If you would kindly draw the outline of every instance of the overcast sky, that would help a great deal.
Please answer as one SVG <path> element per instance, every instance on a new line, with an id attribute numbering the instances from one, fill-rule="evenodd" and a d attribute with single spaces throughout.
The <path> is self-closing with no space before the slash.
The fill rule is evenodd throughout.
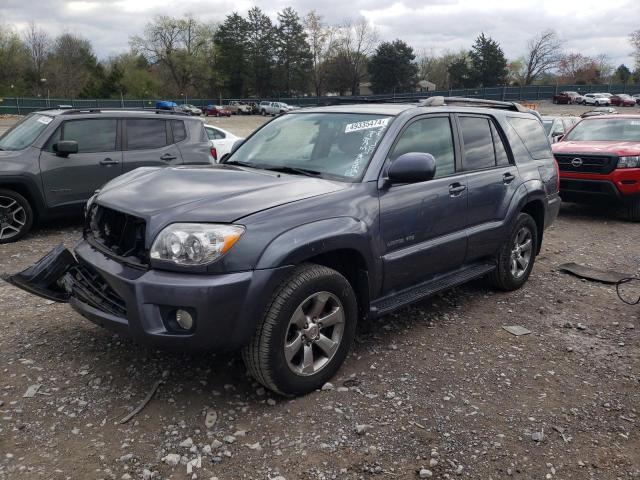
<path id="1" fill-rule="evenodd" d="M 178 15 L 190 13 L 200 20 L 218 22 L 233 11 L 243 14 L 256 4 L 274 19 L 277 11 L 291 5 L 302 15 L 315 8 L 330 23 L 341 23 L 345 18 L 363 16 L 378 27 L 383 40 L 400 38 L 408 42 L 417 51 L 425 50 L 440 53 L 448 49 L 469 48 L 475 38 L 482 30 L 500 43 L 508 58 L 515 58 L 523 53 L 528 39 L 537 32 L 550 28 L 554 28 L 566 43 L 566 49 L 589 55 L 607 54 L 615 65 L 622 63 L 633 66 L 628 35 L 634 30 L 640 28 L 640 0 L 398 0 L 203 0 L 0 0 L 0 23 L 13 25 L 20 30 L 32 19 L 52 34 L 68 31 L 81 35 L 91 40 L 98 56 L 102 58 L 127 50 L 129 36 L 141 32 L 145 24 L 157 14 Z"/>

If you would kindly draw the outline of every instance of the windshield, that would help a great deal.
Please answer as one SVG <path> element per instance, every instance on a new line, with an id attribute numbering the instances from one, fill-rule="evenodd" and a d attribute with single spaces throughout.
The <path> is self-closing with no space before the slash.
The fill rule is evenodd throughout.
<path id="1" fill-rule="evenodd" d="M 47 126 L 52 121 L 52 117 L 39 114 L 30 114 L 6 132 L 0 138 L 0 150 L 21 150 L 31 145 L 39 135 Z"/>
<path id="2" fill-rule="evenodd" d="M 609 118 L 583 121 L 576 125 L 564 139 L 571 141 L 623 141 L 640 142 L 640 117 L 637 119 L 628 118 L 624 119 L 615 119 Z"/>
<path id="3" fill-rule="evenodd" d="M 247 140 L 229 159 L 229 163 L 249 166 L 266 169 L 298 169 L 341 180 L 354 181 L 363 174 L 377 145 L 391 120 L 389 116 L 365 114 L 319 113 L 304 113 L 279 117 L 268 124 Z"/>
<path id="4" fill-rule="evenodd" d="M 548 136 L 551 131 L 551 129 L 553 125 L 553 120 L 543 120 L 543 124 L 545 132 L 546 135 Z"/>

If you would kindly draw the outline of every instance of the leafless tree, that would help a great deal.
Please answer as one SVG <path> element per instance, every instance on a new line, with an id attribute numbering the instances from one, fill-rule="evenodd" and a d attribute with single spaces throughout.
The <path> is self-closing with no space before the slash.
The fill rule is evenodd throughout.
<path id="1" fill-rule="evenodd" d="M 357 21 L 347 20 L 340 28 L 340 35 L 337 44 L 337 54 L 343 56 L 347 62 L 351 79 L 351 91 L 352 95 L 358 94 L 360 82 L 365 78 L 368 58 L 374 51 L 379 39 L 378 33 L 375 27 L 369 23 L 364 17 Z"/>
<path id="2" fill-rule="evenodd" d="M 85 89 L 91 80 L 97 63 L 90 41 L 70 33 L 64 33 L 56 38 L 46 65 L 47 75 L 51 80 L 52 89 L 67 97 L 76 97 Z"/>
<path id="3" fill-rule="evenodd" d="M 304 19 L 304 25 L 310 47 L 312 58 L 312 77 L 316 96 L 323 95 L 325 86 L 327 73 L 327 63 L 336 46 L 335 28 L 324 23 L 321 15 L 312 10 Z"/>
<path id="4" fill-rule="evenodd" d="M 635 62 L 635 66 L 637 70 L 640 70 L 640 29 L 631 33 L 629 38 L 633 48 L 633 54 Z"/>
<path id="5" fill-rule="evenodd" d="M 35 91 L 36 95 L 40 95 L 40 87 L 46 62 L 51 50 L 51 39 L 47 33 L 41 29 L 32 20 L 23 35 L 25 45 L 29 55 L 30 63 L 30 67 L 33 73 Z"/>
<path id="6" fill-rule="evenodd" d="M 525 55 L 523 65 L 523 80 L 525 85 L 529 85 L 542 75 L 557 66 L 562 56 L 561 49 L 562 45 L 556 33 L 552 30 L 547 30 L 538 34 L 527 42 L 527 52 Z"/>

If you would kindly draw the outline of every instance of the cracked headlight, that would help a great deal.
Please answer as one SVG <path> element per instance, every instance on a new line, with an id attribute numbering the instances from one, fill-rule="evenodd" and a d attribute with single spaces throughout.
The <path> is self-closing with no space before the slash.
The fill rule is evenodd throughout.
<path id="1" fill-rule="evenodd" d="M 202 265 L 210 263 L 223 256 L 240 238 L 245 231 L 244 227 L 236 225 L 214 224 L 177 223 L 168 226 L 158 234 L 151 248 L 150 257 L 157 260 L 169 261 L 181 265 Z"/>
<path id="2" fill-rule="evenodd" d="M 640 167 L 640 156 L 620 156 L 618 163 L 617 168 L 636 168 Z"/>

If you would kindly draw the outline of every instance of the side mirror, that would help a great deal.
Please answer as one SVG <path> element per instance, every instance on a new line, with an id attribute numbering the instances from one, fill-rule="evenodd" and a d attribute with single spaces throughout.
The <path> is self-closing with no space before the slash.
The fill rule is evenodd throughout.
<path id="1" fill-rule="evenodd" d="M 560 141 L 564 136 L 564 134 L 560 133 L 555 133 L 557 134 L 552 134 L 552 143 L 554 143 Z"/>
<path id="2" fill-rule="evenodd" d="M 392 163 L 388 170 L 388 178 L 390 183 L 414 183 L 427 181 L 434 178 L 436 171 L 436 162 L 434 156 L 428 153 L 410 152 L 401 155 Z"/>
<path id="3" fill-rule="evenodd" d="M 66 157 L 71 154 L 78 154 L 78 143 L 73 140 L 64 140 L 60 141 L 53 145 L 53 150 L 60 156 Z"/>

